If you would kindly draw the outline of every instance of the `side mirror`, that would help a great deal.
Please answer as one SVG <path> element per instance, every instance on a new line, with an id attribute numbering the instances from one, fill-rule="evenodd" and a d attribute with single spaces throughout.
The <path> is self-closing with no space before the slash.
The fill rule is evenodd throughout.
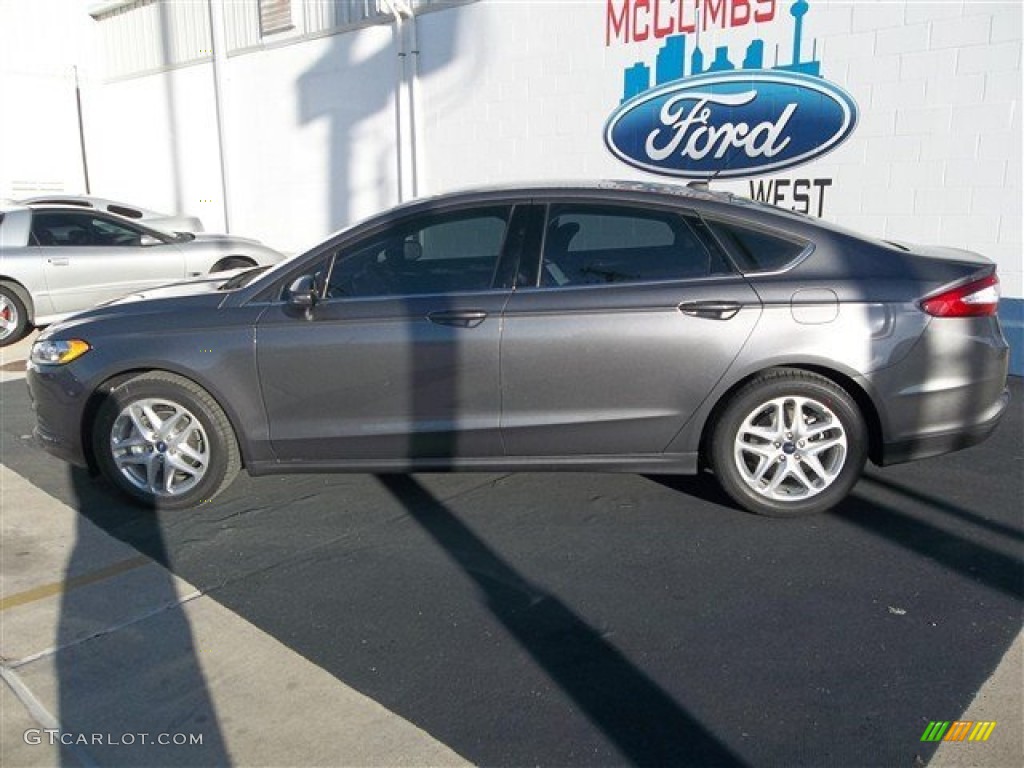
<path id="1" fill-rule="evenodd" d="M 158 245 L 162 244 L 162 241 L 155 237 L 151 235 L 147 234 L 142 234 L 139 242 L 140 246 L 144 247 Z"/>
<path id="2" fill-rule="evenodd" d="M 312 275 L 304 275 L 295 279 L 289 286 L 287 290 L 287 300 L 289 305 L 295 308 L 304 310 L 308 313 L 315 305 L 318 299 L 316 283 L 316 278 Z"/>

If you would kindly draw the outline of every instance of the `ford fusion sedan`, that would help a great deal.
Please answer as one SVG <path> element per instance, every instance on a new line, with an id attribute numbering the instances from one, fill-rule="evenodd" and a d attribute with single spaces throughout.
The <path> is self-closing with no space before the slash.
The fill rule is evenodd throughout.
<path id="1" fill-rule="evenodd" d="M 184 508 L 211 499 L 243 468 L 252 474 L 319 471 L 596 470 L 665 474 L 711 471 L 736 503 L 757 513 L 787 517 L 826 510 L 847 496 L 868 459 L 882 465 L 936 455 L 978 443 L 991 433 L 1006 408 L 1008 350 L 996 317 L 998 281 L 993 263 L 971 252 L 876 242 L 813 219 L 726 195 L 681 187 L 608 182 L 592 185 L 494 189 L 448 195 L 407 204 L 341 232 L 292 261 L 220 284 L 158 291 L 144 301 L 123 301 L 90 311 L 43 332 L 32 351 L 28 377 L 40 441 L 54 456 L 99 470 L 120 491 L 149 507 Z"/>
<path id="2" fill-rule="evenodd" d="M 129 293 L 208 273 L 280 262 L 284 256 L 254 240 L 226 235 L 163 232 L 106 212 L 75 207 L 35 205 L 0 207 L 0 347 L 16 342 L 34 327 L 45 326 L 77 312 Z"/>

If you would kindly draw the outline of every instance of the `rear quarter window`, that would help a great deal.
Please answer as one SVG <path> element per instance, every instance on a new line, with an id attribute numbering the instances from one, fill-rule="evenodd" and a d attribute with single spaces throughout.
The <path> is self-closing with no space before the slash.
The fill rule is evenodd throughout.
<path id="1" fill-rule="evenodd" d="M 797 261 L 809 244 L 807 241 L 761 230 L 728 223 L 709 221 L 710 226 L 736 261 L 741 271 L 745 273 L 772 272 L 783 270 Z"/>

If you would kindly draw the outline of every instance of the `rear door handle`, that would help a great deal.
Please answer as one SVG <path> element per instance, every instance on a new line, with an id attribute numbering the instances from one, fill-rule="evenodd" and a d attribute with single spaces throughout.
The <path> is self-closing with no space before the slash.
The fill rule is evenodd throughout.
<path id="1" fill-rule="evenodd" d="M 487 317 L 487 312 L 480 310 L 442 310 L 429 313 L 427 317 L 432 323 L 457 327 L 472 328 L 479 326 Z"/>
<path id="2" fill-rule="evenodd" d="M 727 320 L 736 315 L 742 307 L 740 303 L 728 301 L 696 301 L 679 304 L 678 308 L 682 313 L 692 316 L 710 319 Z"/>
<path id="3" fill-rule="evenodd" d="M 69 259 L 66 257 L 54 257 L 47 260 L 51 265 L 56 266 L 69 266 Z"/>

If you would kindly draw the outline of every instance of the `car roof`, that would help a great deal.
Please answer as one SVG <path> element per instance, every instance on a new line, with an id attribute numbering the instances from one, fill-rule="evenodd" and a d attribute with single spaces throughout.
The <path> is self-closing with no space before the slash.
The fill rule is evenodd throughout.
<path id="1" fill-rule="evenodd" d="M 736 195 L 730 192 L 709 189 L 705 183 L 699 182 L 687 184 L 628 180 L 590 180 L 586 181 L 560 181 L 482 186 L 451 191 L 429 197 L 415 199 L 374 215 L 336 232 L 351 231 L 371 222 L 381 222 L 413 212 L 440 206 L 480 203 L 492 200 L 496 203 L 526 201 L 535 198 L 541 201 L 577 197 L 615 202 L 652 203 L 691 206 L 705 213 L 742 219 L 768 226 L 806 235 L 808 231 L 835 228 L 822 220 Z"/>

